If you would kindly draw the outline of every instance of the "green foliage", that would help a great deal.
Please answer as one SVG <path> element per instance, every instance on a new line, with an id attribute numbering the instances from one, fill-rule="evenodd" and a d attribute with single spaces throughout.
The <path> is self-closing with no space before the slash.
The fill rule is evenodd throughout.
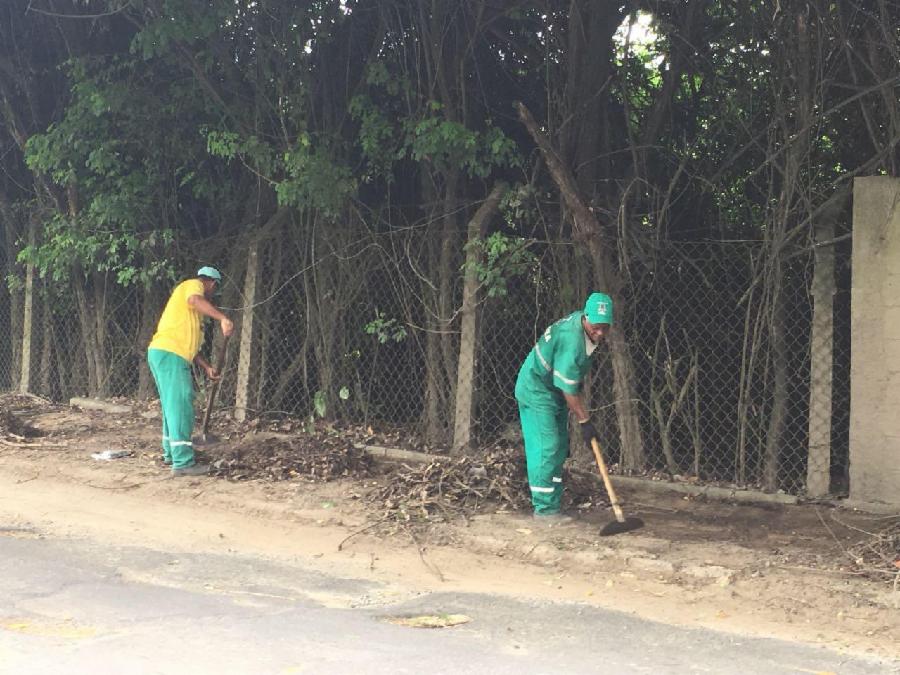
<path id="1" fill-rule="evenodd" d="M 444 3 L 365 3 L 349 1 L 217 3 L 206 0 L 133 0 L 109 6 L 123 11 L 92 23 L 89 40 L 67 24 L 53 29 L 36 13 L 20 13 L 33 25 L 30 42 L 3 45 L 21 71 L 0 74 L 16 95 L 32 77 L 57 76 L 66 86 L 9 99 L 21 120 L 38 120 L 28 132 L 27 167 L 54 184 L 47 203 L 37 241 L 18 256 L 53 278 L 64 279 L 75 269 L 103 271 L 130 285 L 173 275 L 172 243 L 212 238 L 226 222 L 246 223 L 281 206 L 324 214 L 337 230 L 352 205 L 392 225 L 395 212 L 406 222 L 435 207 L 425 184 L 444 186 L 441 174 L 459 173 L 455 197 L 462 203 L 497 175 L 529 182 L 507 194 L 501 207 L 508 233 L 570 237 L 567 215 L 555 204 L 557 190 L 511 110 L 511 100 L 524 100 L 549 135 L 601 211 L 623 222 L 608 231 L 611 240 L 647 232 L 705 236 L 711 233 L 760 235 L 770 217 L 786 151 L 798 138 L 796 7 L 773 13 L 767 3 L 706 3 L 692 19 L 678 4 L 618 5 L 596 15 L 592 3 L 581 3 L 600 29 L 584 36 L 586 51 L 570 55 L 568 4 L 492 5 L 490 20 L 470 14 L 478 3 L 459 3 L 456 12 L 440 11 Z M 831 194 L 842 173 L 855 171 L 893 145 L 890 107 L 873 83 L 892 81 L 897 64 L 859 51 L 856 73 L 845 49 L 820 49 L 825 44 L 851 45 L 874 30 L 881 35 L 880 14 L 845 13 L 839 3 L 821 3 L 812 26 L 815 123 L 796 183 L 803 185 L 811 203 L 791 206 L 806 211 Z M 505 294 L 507 281 L 535 264 L 524 238 L 496 234 L 478 243 L 478 277 L 489 295 Z M 594 92 L 566 91 L 604 72 Z M 394 341 L 392 326 L 378 324 L 370 334 Z M 593 144 L 588 157 L 578 157 L 581 140 L 574 128 Z M 624 34 L 633 19 L 627 51 Z M 888 168 L 873 161 L 874 173 Z"/>
<path id="2" fill-rule="evenodd" d="M 367 171 L 363 178 L 367 182 L 376 177 L 383 177 L 389 181 L 393 178 L 391 171 L 394 161 L 402 156 L 399 142 L 396 138 L 396 129 L 383 109 L 379 107 L 366 95 L 357 95 L 350 101 L 349 112 L 356 119 L 360 126 L 358 135 L 360 147 L 368 165 Z"/>
<path id="3" fill-rule="evenodd" d="M 327 415 L 327 396 L 325 392 L 320 390 L 314 394 L 313 403 L 314 412 L 318 417 L 323 418 Z"/>
<path id="4" fill-rule="evenodd" d="M 274 184 L 279 203 L 304 209 L 319 209 L 331 217 L 337 216 L 356 189 L 356 180 L 349 169 L 337 162 L 327 148 L 322 145 L 314 146 L 311 136 L 305 133 L 300 134 L 293 146 L 279 156 L 275 156 L 275 149 L 256 136 L 242 137 L 235 132 L 216 130 L 204 130 L 207 141 L 207 149 L 211 155 L 228 160 L 238 159 L 255 171 L 265 176 Z"/>
<path id="5" fill-rule="evenodd" d="M 239 135 L 233 132 L 226 131 L 202 129 L 201 132 L 205 135 L 207 143 L 207 150 L 211 155 L 228 159 L 232 159 L 238 156 L 239 152 L 247 152 L 251 143 L 242 143 Z"/>
<path id="6" fill-rule="evenodd" d="M 528 248 L 530 242 L 519 237 L 510 236 L 500 232 L 496 232 L 483 239 L 476 239 L 466 245 L 467 251 L 473 249 L 477 250 L 476 262 L 464 264 L 463 270 L 475 274 L 488 297 L 503 297 L 507 295 L 510 281 L 527 273 L 537 262 L 537 258 Z"/>
<path id="7" fill-rule="evenodd" d="M 301 208 L 318 209 L 332 217 L 336 217 L 346 205 L 348 197 L 356 191 L 356 181 L 349 169 L 337 162 L 326 147 L 313 147 L 309 137 L 304 135 L 283 157 L 284 170 L 286 177 L 276 185 L 276 190 L 280 204 Z"/>
<path id="8" fill-rule="evenodd" d="M 227 3 L 199 3 L 192 0 L 163 0 L 159 12 L 153 12 L 155 18 L 147 23 L 135 36 L 131 44 L 131 52 L 146 60 L 156 57 L 166 56 L 180 45 L 189 45 L 212 37 L 234 18 L 234 8 Z M 135 0 L 136 4 L 143 4 L 143 0 Z"/>
<path id="9" fill-rule="evenodd" d="M 272 146 L 256 135 L 250 135 L 245 138 L 234 132 L 222 130 L 214 130 L 203 127 L 200 132 L 205 136 L 207 150 L 211 156 L 229 160 L 239 159 L 256 171 L 265 175 L 271 175 L 277 173 L 280 167 Z"/>
<path id="10" fill-rule="evenodd" d="M 166 168 L 173 158 L 168 152 L 171 145 L 161 138 L 153 139 L 152 133 L 165 134 L 165 128 L 148 124 L 142 97 L 122 86 L 122 81 L 133 76 L 135 63 L 126 60 L 112 59 L 105 62 L 73 61 L 67 65 L 72 85 L 72 99 L 63 118 L 49 127 L 45 133 L 32 135 L 26 147 L 26 162 L 33 171 L 45 174 L 60 187 L 68 203 L 68 212 L 55 214 L 45 221 L 39 242 L 19 252 L 19 259 L 36 265 L 41 274 L 58 280 L 67 278 L 73 265 L 114 274 L 121 284 L 146 283 L 170 275 L 171 267 L 166 259 L 145 260 L 144 253 L 165 247 L 172 239 L 172 229 L 159 227 L 153 218 L 154 206 Z"/>
<path id="11" fill-rule="evenodd" d="M 469 176 L 483 178 L 489 176 L 493 168 L 504 166 L 517 166 L 520 162 L 514 143 L 499 129 L 490 125 L 482 132 L 470 130 L 461 124 L 435 115 L 416 121 L 407 121 L 405 125 L 405 146 L 408 156 L 415 161 L 427 161 L 443 171 L 458 168 L 463 169 Z M 435 103 L 432 107 L 435 113 L 440 112 L 440 106 Z"/>
<path id="12" fill-rule="evenodd" d="M 471 178 L 486 178 L 494 169 L 521 167 L 522 161 L 515 143 L 488 119 L 483 129 L 477 131 L 446 117 L 443 104 L 430 99 L 423 102 L 417 113 L 411 114 L 400 105 L 400 100 L 411 95 L 410 86 L 404 77 L 392 75 L 384 61 L 378 61 L 367 67 L 366 80 L 371 92 L 359 94 L 351 99 L 348 110 L 359 125 L 358 143 L 368 166 L 365 181 L 380 176 L 391 182 L 391 171 L 396 160 L 410 159 L 418 163 L 427 163 L 439 171 L 463 170 Z"/>
<path id="13" fill-rule="evenodd" d="M 17 255 L 18 262 L 34 264 L 42 277 L 48 277 L 58 282 L 68 280 L 73 264 L 89 270 L 113 273 L 118 284 L 125 285 L 145 285 L 160 279 L 174 279 L 171 263 L 168 259 L 150 260 L 144 258 L 143 253 L 148 248 L 155 248 L 157 238 L 161 236 L 166 244 L 170 240 L 171 232 L 151 232 L 141 237 L 123 230 L 97 230 L 92 227 L 89 216 L 72 220 L 60 215 L 54 217 L 44 223 L 41 244 L 24 246 Z"/>
<path id="14" fill-rule="evenodd" d="M 388 342 L 393 342 L 398 343 L 404 340 L 407 336 L 406 328 L 394 318 L 387 318 L 380 310 L 376 310 L 376 314 L 375 318 L 364 326 L 365 333 L 375 336 L 380 344 L 384 344 Z"/>
<path id="15" fill-rule="evenodd" d="M 520 184 L 506 191 L 501 201 L 500 210 L 508 226 L 513 230 L 523 231 L 536 224 L 539 220 L 539 213 L 537 207 L 537 196 L 533 187 L 526 184 Z"/>
<path id="16" fill-rule="evenodd" d="M 319 418 L 325 418 L 328 414 L 328 396 L 326 392 L 322 390 L 317 390 L 313 397 L 313 414 Z M 338 390 L 338 398 L 342 401 L 347 401 L 350 397 L 349 387 L 343 386 Z"/>
<path id="17" fill-rule="evenodd" d="M 12 292 L 20 291 L 24 289 L 25 285 L 25 280 L 21 277 L 17 275 L 13 274 L 8 274 L 6 277 L 6 284 L 8 289 Z"/>

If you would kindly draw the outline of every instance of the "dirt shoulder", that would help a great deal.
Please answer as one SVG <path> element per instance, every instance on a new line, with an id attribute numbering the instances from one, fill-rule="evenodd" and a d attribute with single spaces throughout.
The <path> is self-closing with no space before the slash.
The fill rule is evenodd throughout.
<path id="1" fill-rule="evenodd" d="M 34 438 L 7 437 L 0 451 L 0 534 L 13 537 L 23 527 L 65 536 L 98 538 L 128 545 L 151 542 L 179 550 L 230 552 L 300 560 L 307 565 L 380 581 L 385 591 L 372 602 L 389 602 L 411 594 L 441 590 L 500 593 L 598 605 L 673 624 L 800 640 L 834 648 L 900 658 L 900 593 L 889 584 L 857 575 L 847 554 L 872 528 L 876 517 L 813 506 L 756 506 L 704 501 L 630 490 L 625 495 L 630 511 L 645 521 L 645 529 L 610 539 L 596 536 L 611 514 L 602 506 L 586 509 L 577 525 L 560 529 L 537 527 L 525 513 L 484 508 L 470 519 L 456 518 L 424 527 L 386 519 L 367 497 L 391 484 L 391 471 L 373 470 L 370 475 L 336 479 L 325 482 L 201 479 L 172 479 L 157 459 L 156 421 L 150 416 L 121 416 L 45 406 L 21 416 L 46 435 Z M 123 448 L 132 455 L 112 461 L 93 460 L 91 454 Z M 323 602 L 340 606 L 341 598 L 322 598 Z"/>

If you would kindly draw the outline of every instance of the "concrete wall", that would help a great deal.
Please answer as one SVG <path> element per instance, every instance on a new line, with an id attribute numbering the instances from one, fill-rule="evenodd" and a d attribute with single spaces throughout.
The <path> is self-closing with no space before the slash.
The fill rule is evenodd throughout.
<path id="1" fill-rule="evenodd" d="M 850 499 L 863 504 L 900 506 L 900 179 L 885 177 L 855 178 L 853 210 L 851 416 L 850 429 Z"/>

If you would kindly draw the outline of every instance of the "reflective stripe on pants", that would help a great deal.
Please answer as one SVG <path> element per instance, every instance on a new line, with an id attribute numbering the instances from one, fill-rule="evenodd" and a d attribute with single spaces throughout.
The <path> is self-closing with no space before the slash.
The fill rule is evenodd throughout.
<path id="1" fill-rule="evenodd" d="M 562 493 L 562 467 L 567 455 L 568 445 L 568 413 L 566 409 L 560 411 L 529 407 L 519 402 L 519 410 L 525 448 L 528 479 L 535 513 L 550 514 L 559 512 Z"/>
<path id="2" fill-rule="evenodd" d="M 148 352 L 148 362 L 159 392 L 163 423 L 162 446 L 165 460 L 171 459 L 173 468 L 180 468 L 193 465 L 195 461 L 191 438 L 194 424 L 194 392 L 191 377 L 190 364 L 183 358 L 171 352 L 151 348 Z"/>

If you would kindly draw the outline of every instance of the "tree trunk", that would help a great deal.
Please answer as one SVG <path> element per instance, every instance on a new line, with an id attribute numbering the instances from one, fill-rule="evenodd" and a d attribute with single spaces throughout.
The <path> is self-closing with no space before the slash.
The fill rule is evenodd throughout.
<path id="1" fill-rule="evenodd" d="M 45 287 L 41 295 L 42 300 L 41 307 L 42 341 L 39 371 L 40 381 L 38 393 L 52 399 L 54 394 L 51 390 L 52 354 L 54 344 L 53 337 L 53 326 L 51 306 L 51 300 Z"/>
<path id="2" fill-rule="evenodd" d="M 594 267 L 594 279 L 598 287 L 611 294 L 619 309 L 617 325 L 612 328 L 607 339 L 614 373 L 614 392 L 621 444 L 623 467 L 629 470 L 640 470 L 644 468 L 645 459 L 639 417 L 633 364 L 622 329 L 622 316 L 626 314 L 621 298 L 621 284 L 604 241 L 599 223 L 580 195 L 572 173 L 562 162 L 546 137 L 539 129 L 531 114 L 525 106 L 518 102 L 517 109 L 521 120 L 532 136 L 542 153 L 552 176 L 559 188 L 563 199 L 574 217 L 575 240 L 588 247 Z"/>
<path id="3" fill-rule="evenodd" d="M 654 411 L 657 417 L 661 444 L 668 472 L 671 476 L 677 474 L 678 470 L 674 455 L 671 437 L 671 433 L 672 419 L 671 415 L 667 417 L 663 409 L 662 402 L 662 397 L 660 392 L 654 392 L 651 396 Z"/>
<path id="4" fill-rule="evenodd" d="M 633 364 L 623 332 L 620 328 L 614 327 L 609 334 L 608 339 L 614 376 L 614 392 L 622 453 L 621 460 L 624 468 L 630 471 L 639 471 L 645 468 L 645 457 L 640 422 Z M 616 301 L 621 297 L 617 293 Z"/>
<path id="5" fill-rule="evenodd" d="M 460 312 L 462 316 L 455 397 L 454 433 L 452 448 L 453 454 L 463 454 L 470 446 L 472 427 L 473 401 L 476 358 L 479 350 L 477 324 L 478 276 L 476 267 L 483 260 L 476 244 L 484 238 L 489 221 L 499 208 L 501 198 L 507 187 L 502 184 L 497 184 L 469 222 L 468 229 L 462 305 Z"/>
<path id="6" fill-rule="evenodd" d="M 460 180 L 458 171 L 447 171 L 446 178 L 441 245 L 438 271 L 439 277 L 439 289 L 438 306 L 441 365 L 439 372 L 444 383 L 441 410 L 442 424 L 441 443 L 453 440 L 449 438 L 452 412 L 451 407 L 456 396 L 454 375 L 457 371 L 458 346 L 456 344 L 456 335 L 452 330 L 454 309 L 456 305 L 454 289 L 459 267 L 459 254 L 462 247 L 458 214 L 458 193 Z"/>
<path id="7" fill-rule="evenodd" d="M 777 122 L 781 138 L 788 142 L 783 168 L 772 186 L 778 185 L 779 193 L 771 227 L 771 247 L 769 251 L 771 273 L 768 278 L 771 313 L 769 330 L 772 370 L 772 403 L 763 458 L 763 488 L 771 493 L 779 490 L 782 444 L 788 419 L 789 399 L 787 312 L 784 284 L 785 262 L 782 253 L 783 244 L 792 227 L 801 227 L 795 224 L 797 205 L 808 211 L 812 209 L 807 196 L 811 188 L 806 182 L 805 173 L 812 153 L 810 127 L 814 109 L 813 60 L 815 55 L 810 34 L 810 6 L 801 3 L 792 9 L 796 12 L 792 21 L 785 20 L 779 36 L 785 43 L 785 70 L 779 88 L 786 95 L 776 102 Z M 779 140 L 773 139 L 770 145 L 775 146 Z"/>
<path id="8" fill-rule="evenodd" d="M 59 335 L 54 331 L 52 336 L 53 344 L 53 351 L 56 358 L 56 368 L 58 384 L 58 390 L 57 395 L 60 400 L 66 400 L 72 395 L 76 393 L 82 393 L 72 391 L 71 382 L 71 376 L 75 369 L 84 365 L 83 361 L 84 357 L 84 352 L 76 352 L 74 359 L 66 360 L 66 353 L 59 343 Z"/>
<path id="9" fill-rule="evenodd" d="M 258 324 L 257 351 L 259 358 L 258 364 L 256 393 L 253 401 L 255 409 L 261 407 L 261 402 L 266 400 L 267 383 L 269 379 L 269 356 L 272 332 L 269 326 L 275 314 L 272 302 L 267 302 L 258 307 L 256 313 L 256 323 Z M 263 297 L 270 298 L 272 293 L 282 285 L 283 246 L 277 245 L 267 242 L 264 249 L 267 253 L 264 259 L 268 262 L 264 266 L 266 273 L 259 283 L 268 284 L 267 288 L 263 285 Z"/>
<path id="10" fill-rule="evenodd" d="M 21 366 L 23 295 L 20 285 L 16 284 L 9 290 L 9 320 L 10 368 L 8 385 L 11 389 L 16 386 L 20 380 Z M 21 270 L 21 266 L 17 260 L 17 242 L 20 234 L 18 229 L 13 211 L 5 200 L 0 199 L 0 217 L 2 217 L 4 228 L 4 238 L 6 258 L 6 273 L 11 277 L 17 277 Z"/>
<path id="11" fill-rule="evenodd" d="M 446 394 L 441 369 L 442 364 L 440 326 L 433 319 L 429 319 L 428 324 L 430 329 L 426 334 L 426 353 L 425 376 L 426 380 L 425 399 L 425 435 L 428 442 L 435 445 L 444 443 L 446 429 L 442 412 L 443 404 Z"/>
<path id="12" fill-rule="evenodd" d="M 336 342 L 339 338 L 334 330 L 335 326 L 329 323 L 326 317 L 331 316 L 331 312 L 322 313 L 323 307 L 319 306 L 320 302 L 329 302 L 322 297 L 330 291 L 321 289 L 316 285 L 309 287 L 311 298 L 308 329 L 312 336 L 312 350 L 316 365 L 317 394 L 324 397 L 326 404 L 326 414 L 329 418 L 333 416 L 334 410 L 336 384 L 334 355 Z M 313 272 L 313 278 L 317 273 Z"/>
<path id="13" fill-rule="evenodd" d="M 72 277 L 72 285 L 75 295 L 78 312 L 78 318 L 82 331 L 82 345 L 86 359 L 88 380 L 88 395 L 103 398 L 109 394 L 109 372 L 105 357 L 106 329 L 106 294 L 100 273 L 84 274 L 79 266 L 75 268 Z"/>
<path id="14" fill-rule="evenodd" d="M 155 331 L 162 308 L 159 303 L 160 294 L 153 285 L 144 288 L 142 301 L 140 306 L 141 318 L 141 324 L 135 349 L 137 353 L 138 363 L 138 385 L 137 398 L 142 399 L 154 398 L 156 394 L 155 384 L 147 362 L 147 349 Z"/>
<path id="15" fill-rule="evenodd" d="M 422 414 L 422 421 L 425 438 L 429 444 L 438 445 L 445 443 L 449 411 L 446 406 L 448 384 L 444 370 L 443 333 L 447 328 L 441 310 L 441 262 L 444 249 L 442 242 L 447 220 L 440 218 L 440 228 L 430 228 L 427 237 L 425 257 L 429 278 L 424 278 L 424 274 L 420 274 L 421 280 L 422 296 L 427 299 L 424 308 L 425 343 L 424 350 L 424 400 Z M 423 204 L 433 204 L 437 196 L 432 183 L 430 174 L 424 171 L 421 177 L 422 197 Z M 436 211 L 433 205 L 427 214 L 429 221 L 435 222 Z M 432 282 L 437 277 L 437 283 Z"/>

